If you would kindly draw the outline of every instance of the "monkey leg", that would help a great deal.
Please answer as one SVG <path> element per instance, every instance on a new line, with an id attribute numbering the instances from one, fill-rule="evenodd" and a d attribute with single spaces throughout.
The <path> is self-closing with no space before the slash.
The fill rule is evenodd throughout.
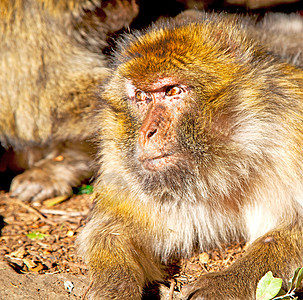
<path id="1" fill-rule="evenodd" d="M 74 145 L 66 144 L 55 147 L 39 160 L 29 164 L 30 167 L 23 173 L 15 177 L 12 182 L 10 189 L 12 196 L 24 201 L 39 201 L 56 196 L 65 195 L 70 195 L 72 192 L 72 187 L 79 185 L 82 181 L 91 177 L 93 172 L 91 167 L 92 155 L 93 149 L 87 143 L 82 143 L 78 145 Z"/>
<path id="2" fill-rule="evenodd" d="M 142 228 L 142 227 L 129 218 L 123 213 L 128 210 L 127 206 L 121 205 L 116 211 L 116 207 L 101 207 L 97 213 L 95 208 L 95 213 L 90 221 L 83 229 L 78 238 L 79 247 L 89 267 L 92 280 L 92 288 L 90 294 L 92 299 L 116 299 L 141 300 L 143 288 L 148 282 L 150 282 L 162 279 L 161 265 L 151 252 L 152 245 L 148 242 L 148 235 Z"/>
<path id="3" fill-rule="evenodd" d="M 91 256 L 89 264 L 92 278 L 93 279 L 92 294 L 93 299 L 133 299 L 140 300 L 145 280 L 144 271 L 134 256 L 137 250 L 132 244 L 119 241 L 113 241 L 117 238 L 112 236 L 107 238 L 108 239 L 107 243 L 113 243 L 114 247 L 110 249 L 102 248 L 97 252 Z"/>
<path id="4" fill-rule="evenodd" d="M 292 224 L 270 232 L 253 242 L 243 257 L 239 259 L 232 265 L 223 272 L 212 273 L 202 276 L 198 281 L 191 285 L 185 286 L 182 290 L 182 294 L 188 299 L 203 299 L 207 300 L 212 299 L 255 299 L 257 283 L 267 271 L 272 271 L 275 276 L 283 279 L 283 285 L 287 287 L 287 282 L 292 276 L 295 269 L 302 266 L 303 250 L 302 245 L 303 243 L 302 224 Z"/>

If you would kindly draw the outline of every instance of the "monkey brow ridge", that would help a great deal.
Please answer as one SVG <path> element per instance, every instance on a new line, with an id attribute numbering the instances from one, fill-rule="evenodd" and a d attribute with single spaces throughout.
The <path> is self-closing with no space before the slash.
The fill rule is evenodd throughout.
<path id="1" fill-rule="evenodd" d="M 224 21 L 221 25 L 210 22 L 192 23 L 184 24 L 179 26 L 173 25 L 167 29 L 154 26 L 150 31 L 140 34 L 128 42 L 128 46 L 117 59 L 122 63 L 130 62 L 130 69 L 135 65 L 138 67 L 141 63 L 145 71 L 158 71 L 154 69 L 162 70 L 166 68 L 171 69 L 176 69 L 180 68 L 184 65 L 195 64 L 195 62 L 210 58 L 214 56 L 218 50 L 218 43 L 224 48 L 229 48 L 228 44 L 222 42 L 228 33 L 229 29 L 224 27 Z M 242 39 L 238 36 L 233 42 L 233 47 Z M 237 35 L 236 31 L 233 35 Z"/>

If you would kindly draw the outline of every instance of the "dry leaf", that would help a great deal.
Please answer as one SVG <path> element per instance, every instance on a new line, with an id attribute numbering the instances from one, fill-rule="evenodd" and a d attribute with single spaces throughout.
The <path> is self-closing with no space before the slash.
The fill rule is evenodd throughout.
<path id="1" fill-rule="evenodd" d="M 75 234 L 74 233 L 72 230 L 68 230 L 70 231 L 67 231 L 66 235 L 70 237 L 71 237 Z"/>
<path id="2" fill-rule="evenodd" d="M 70 197 L 70 195 L 62 195 L 64 196 L 60 196 L 45 200 L 45 201 L 42 203 L 48 207 L 51 207 L 64 201 Z"/>
<path id="3" fill-rule="evenodd" d="M 52 160 L 59 162 L 64 160 L 64 156 L 60 155 L 56 157 Z"/>
<path id="4" fill-rule="evenodd" d="M 25 247 L 21 247 L 16 250 L 10 253 L 10 254 L 8 255 L 13 256 L 17 258 L 21 258 L 20 259 L 24 257 L 26 253 L 25 249 L 23 248 Z"/>
<path id="5" fill-rule="evenodd" d="M 30 271 L 34 272 L 38 272 L 42 270 L 43 270 L 44 267 L 42 267 L 44 266 L 40 263 L 39 262 L 37 266 L 33 268 L 29 268 Z"/>
<path id="6" fill-rule="evenodd" d="M 199 255 L 199 262 L 203 264 L 206 264 L 208 262 L 209 258 L 209 254 L 205 252 L 204 252 L 200 254 Z"/>
<path id="7" fill-rule="evenodd" d="M 35 268 L 37 266 L 32 260 L 25 258 L 23 260 L 24 263 L 28 268 L 29 269 Z"/>

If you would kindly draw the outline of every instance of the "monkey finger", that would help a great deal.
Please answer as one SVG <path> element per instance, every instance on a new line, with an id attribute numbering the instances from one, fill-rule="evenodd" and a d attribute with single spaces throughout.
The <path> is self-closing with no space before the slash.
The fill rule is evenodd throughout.
<path id="1" fill-rule="evenodd" d="M 24 182 L 19 182 L 18 178 L 16 177 L 13 181 L 10 189 L 12 198 L 13 197 L 15 197 L 22 201 L 31 201 L 33 196 L 34 195 L 38 194 L 41 190 L 42 188 L 40 184 L 39 183 L 23 181 Z"/>
<path id="2" fill-rule="evenodd" d="M 219 272 L 217 273 L 210 273 L 201 277 L 195 282 L 191 284 L 186 285 L 182 287 L 181 293 L 183 297 L 182 299 L 191 300 L 201 300 L 226 299 L 224 300 L 231 299 L 237 299 L 236 295 L 231 295 L 229 290 L 226 286 L 226 274 Z"/>
<path id="3" fill-rule="evenodd" d="M 62 188 L 60 191 L 56 190 L 51 186 L 47 186 L 49 187 L 44 187 L 40 192 L 33 196 L 32 195 L 31 201 L 36 202 L 40 202 L 46 199 L 52 198 L 61 195 L 71 195 L 72 191 L 72 188 L 69 186 L 66 188 L 62 190 Z"/>
<path id="4" fill-rule="evenodd" d="M 205 299 L 204 297 L 202 298 L 198 298 L 195 296 L 197 289 L 195 285 L 187 285 L 183 287 L 182 288 L 181 292 L 182 298 L 182 300 L 197 299 Z"/>
<path id="5" fill-rule="evenodd" d="M 72 188 L 70 184 L 64 180 L 56 179 L 56 176 L 52 175 L 51 172 L 47 172 L 37 168 L 35 169 L 28 170 L 23 173 L 17 176 L 13 179 L 10 190 L 12 197 L 17 197 L 23 201 L 40 201 L 57 196 L 64 195 L 70 195 L 72 192 Z"/>
<path id="6" fill-rule="evenodd" d="M 187 291 L 182 292 L 181 290 L 182 295 L 186 295 L 187 296 L 182 296 L 181 300 L 207 300 L 226 299 L 226 300 L 230 298 L 225 298 L 218 295 L 215 294 L 217 293 L 209 293 L 203 289 L 194 289 L 196 290 L 189 289 L 188 291 Z"/>
<path id="7" fill-rule="evenodd" d="M 197 290 L 200 290 L 197 286 L 196 284 L 189 284 L 184 286 L 183 286 L 181 290 L 182 299 L 186 300 L 193 299 L 206 299 L 203 297 L 199 297 L 201 296 L 195 297 L 197 296 L 196 294 Z"/>

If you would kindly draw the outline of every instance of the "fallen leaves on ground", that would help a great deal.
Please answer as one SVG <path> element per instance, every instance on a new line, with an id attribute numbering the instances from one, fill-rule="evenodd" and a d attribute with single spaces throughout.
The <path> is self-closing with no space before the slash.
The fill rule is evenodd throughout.
<path id="1" fill-rule="evenodd" d="M 87 275 L 88 271 L 87 267 L 77 252 L 77 247 L 75 243 L 77 235 L 85 223 L 89 210 L 91 204 L 89 195 L 75 195 L 70 198 L 62 199 L 52 199 L 45 201 L 41 204 L 27 204 L 15 199 L 9 197 L 8 193 L 0 193 L 0 214 L 3 219 L 0 240 L 0 261 L 5 261 L 14 270 L 19 273 L 26 274 L 48 274 L 67 273 L 80 276 Z M 214 249 L 208 252 L 198 253 L 190 259 L 186 259 L 176 262 L 168 269 L 171 277 L 167 282 L 175 291 L 179 291 L 183 284 L 191 283 L 204 273 L 223 270 L 245 251 L 245 242 L 228 245 L 224 245 L 219 249 Z"/>

